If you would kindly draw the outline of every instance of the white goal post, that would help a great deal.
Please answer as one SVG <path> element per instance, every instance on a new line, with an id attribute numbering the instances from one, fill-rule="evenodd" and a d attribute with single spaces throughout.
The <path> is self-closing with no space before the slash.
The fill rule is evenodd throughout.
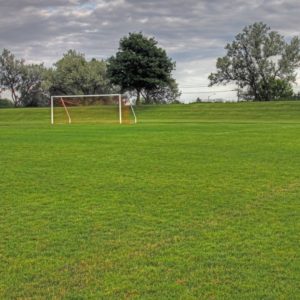
<path id="1" fill-rule="evenodd" d="M 93 98 L 110 97 L 114 97 L 118 98 L 118 111 L 119 123 L 121 124 L 123 123 L 122 116 L 122 104 L 124 104 L 122 97 L 122 94 L 96 94 L 94 95 L 55 95 L 51 96 L 51 104 L 50 102 L 51 108 L 51 124 L 53 125 L 55 121 L 54 120 L 55 116 L 54 115 L 54 105 L 55 100 L 60 100 L 60 104 L 64 109 L 68 119 L 68 123 L 71 124 L 72 122 L 72 118 L 67 107 L 67 106 L 64 104 L 69 102 L 63 99 L 86 98 Z M 131 107 L 130 108 L 134 119 L 134 123 L 137 124 L 137 120 L 135 112 L 131 103 L 129 102 L 126 104 Z"/>

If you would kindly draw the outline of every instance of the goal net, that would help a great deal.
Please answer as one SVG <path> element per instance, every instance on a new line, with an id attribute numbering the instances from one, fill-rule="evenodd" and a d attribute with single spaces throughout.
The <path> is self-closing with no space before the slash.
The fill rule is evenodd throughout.
<path id="1" fill-rule="evenodd" d="M 60 124 L 67 123 L 71 124 L 82 123 L 109 123 L 130 124 L 137 123 L 135 112 L 129 100 L 120 94 L 107 94 L 103 95 L 73 95 L 51 96 L 51 124 Z"/>

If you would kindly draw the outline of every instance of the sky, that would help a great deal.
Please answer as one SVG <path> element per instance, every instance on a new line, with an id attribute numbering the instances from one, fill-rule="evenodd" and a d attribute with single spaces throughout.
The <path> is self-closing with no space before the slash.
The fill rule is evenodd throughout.
<path id="1" fill-rule="evenodd" d="M 69 49 L 74 49 L 85 54 L 87 59 L 95 58 L 100 59 L 105 59 L 115 54 L 118 48 L 119 40 L 130 32 L 142 32 L 147 36 L 155 38 L 159 44 L 176 63 L 176 69 L 173 74 L 182 92 L 181 100 L 185 102 L 194 101 L 197 97 L 208 100 L 219 98 L 230 100 L 236 100 L 236 92 L 232 91 L 235 87 L 228 85 L 209 88 L 207 78 L 210 73 L 215 71 L 215 64 L 218 57 L 226 55 L 224 48 L 245 26 L 261 21 L 267 24 L 274 30 L 285 36 L 287 40 L 296 35 L 300 35 L 299 17 L 300 13 L 300 2 L 296 0 L 254 0 L 250 1 L 238 0 L 202 0 L 176 0 L 170 1 L 148 0 L 0 0 L 0 49 L 6 48 L 12 51 L 17 57 L 24 58 L 27 62 L 36 63 L 44 62 L 46 66 L 50 66 L 61 57 Z M 300 92 L 300 75 L 294 89 Z"/>

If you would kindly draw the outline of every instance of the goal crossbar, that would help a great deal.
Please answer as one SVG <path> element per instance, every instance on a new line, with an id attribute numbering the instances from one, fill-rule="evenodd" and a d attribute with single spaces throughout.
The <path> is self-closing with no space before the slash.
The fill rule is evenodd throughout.
<path id="1" fill-rule="evenodd" d="M 51 96 L 51 123 L 53 126 L 54 122 L 54 100 L 56 99 L 60 99 L 63 105 L 68 117 L 69 121 L 70 124 L 71 122 L 71 118 L 66 107 L 64 102 L 63 99 L 68 98 L 79 98 L 106 97 L 118 97 L 119 113 L 119 123 L 122 124 L 122 95 L 120 94 L 94 94 L 92 95 L 57 95 Z M 133 114 L 134 118 L 134 122 L 136 125 L 137 121 L 136 115 L 132 106 L 130 102 L 130 104 L 131 110 Z"/>

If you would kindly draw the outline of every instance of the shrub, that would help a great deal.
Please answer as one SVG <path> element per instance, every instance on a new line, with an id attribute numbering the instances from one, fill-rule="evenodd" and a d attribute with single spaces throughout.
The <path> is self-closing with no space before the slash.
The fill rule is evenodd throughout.
<path id="1" fill-rule="evenodd" d="M 7 99 L 0 99 L 0 108 L 6 108 L 13 107 L 13 105 L 12 101 L 11 101 Z"/>

